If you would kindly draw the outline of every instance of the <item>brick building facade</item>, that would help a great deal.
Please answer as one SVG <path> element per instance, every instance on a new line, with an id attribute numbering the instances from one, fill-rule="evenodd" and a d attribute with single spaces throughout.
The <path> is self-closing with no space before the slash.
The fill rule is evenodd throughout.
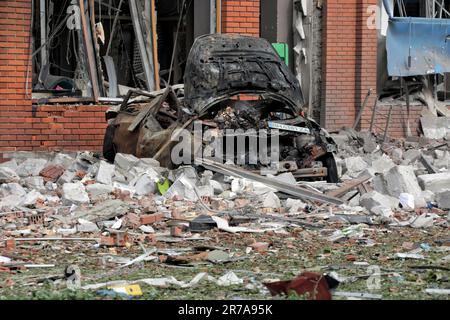
<path id="1" fill-rule="evenodd" d="M 322 102 L 323 116 L 320 123 L 329 130 L 336 130 L 345 126 L 351 127 L 361 107 L 369 89 L 374 89 L 368 101 L 366 111 L 362 116 L 360 127 L 364 129 L 369 128 L 372 115 L 371 111 L 377 95 L 377 29 L 368 27 L 367 23 L 373 13 L 368 6 L 378 6 L 378 0 L 328 0 L 324 7 L 323 30 L 323 51 L 322 60 L 323 75 Z M 394 137 L 403 137 L 405 133 L 405 127 L 406 109 L 404 105 L 393 105 L 391 120 L 389 128 L 389 134 Z M 375 125 L 378 132 L 385 130 L 386 120 L 391 105 L 382 104 L 377 107 L 380 115 L 375 118 Z M 411 105 L 410 117 L 411 121 L 410 125 L 412 134 L 416 136 L 423 107 Z"/>
<path id="2" fill-rule="evenodd" d="M 3 153 L 26 150 L 101 150 L 105 126 L 104 113 L 107 106 L 91 105 L 62 104 L 43 105 L 33 104 L 31 96 L 31 67 L 30 50 L 31 0 L 2 0 L 0 4 L 0 161 Z M 331 130 L 338 129 L 344 126 L 351 126 L 369 88 L 375 89 L 377 84 L 377 30 L 367 28 L 366 22 L 370 14 L 367 10 L 368 5 L 377 5 L 378 0 L 328 0 L 323 3 L 322 106 L 321 121 L 323 126 Z M 260 0 L 222 0 L 222 32 L 248 34 L 254 36 L 260 36 Z M 399 136 L 404 134 L 401 124 L 403 117 L 403 108 L 395 108 L 393 114 L 392 135 Z M 413 114 L 411 118 L 417 124 L 422 107 L 413 107 Z M 367 128 L 371 116 L 367 112 L 362 119 L 362 127 Z M 375 92 L 368 104 L 372 106 L 376 95 Z M 382 105 L 381 110 L 386 113 L 387 107 Z M 383 121 L 380 117 L 379 125 L 383 126 Z"/>
<path id="3" fill-rule="evenodd" d="M 50 105 L 43 105 L 33 104 L 31 93 L 31 64 L 30 51 L 31 0 L 8 0 L 0 2 L 0 162 L 5 153 L 17 151 L 72 150 L 86 150 L 101 151 L 103 142 L 103 136 L 106 125 L 104 113 L 108 107 L 100 105 L 54 104 Z M 235 1 L 223 1 L 222 12 L 223 32 L 232 32 L 259 36 L 259 0 Z"/>
<path id="4" fill-rule="evenodd" d="M 260 34 L 260 0 L 248 0 L 246 1 L 222 1 L 222 31 L 225 33 L 235 33 L 246 34 L 258 37 Z"/>

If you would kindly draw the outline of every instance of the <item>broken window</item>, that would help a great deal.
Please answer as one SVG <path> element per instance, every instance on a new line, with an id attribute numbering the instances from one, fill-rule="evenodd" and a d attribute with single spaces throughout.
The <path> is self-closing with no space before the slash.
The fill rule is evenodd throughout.
<path id="1" fill-rule="evenodd" d="M 87 68 L 87 56 L 82 34 L 80 10 L 75 1 L 53 1 L 39 0 L 34 2 L 32 42 L 33 40 L 33 53 L 32 57 L 33 63 L 33 97 L 38 98 L 54 96 L 63 96 L 92 97 L 92 85 Z"/>
<path id="2" fill-rule="evenodd" d="M 55 102 L 66 101 L 115 101 L 114 99 L 125 96 L 131 88 L 149 91 L 159 90 L 160 80 L 172 84 L 182 83 L 187 55 L 196 36 L 210 32 L 210 17 L 215 11 L 215 7 L 208 8 L 208 16 L 194 18 L 194 0 L 34 0 L 33 5 L 32 40 L 33 52 L 32 58 L 33 66 L 33 99 L 44 99 L 45 103 L 60 98 Z M 195 8 L 200 7 L 196 2 Z"/>
<path id="3" fill-rule="evenodd" d="M 409 99 L 428 106 L 430 109 L 434 109 L 434 101 L 446 101 L 450 100 L 450 73 L 440 72 L 439 58 L 434 57 L 430 57 L 435 51 L 431 47 L 430 43 L 421 45 L 424 56 L 427 47 L 430 49 L 426 55 L 423 68 L 428 68 L 427 71 L 419 75 L 398 77 L 400 76 L 388 76 L 386 51 L 387 17 L 385 18 L 380 31 L 379 38 L 379 59 L 378 90 L 380 94 L 381 101 L 406 100 L 406 90 L 409 90 Z M 431 20 L 427 22 L 425 21 L 409 23 L 411 28 L 417 27 L 413 33 L 410 28 L 409 37 L 411 37 L 411 33 L 420 40 L 428 41 L 437 46 L 438 41 L 441 41 L 440 37 L 433 42 L 433 36 L 439 32 L 438 28 L 432 28 L 431 24 L 433 19 L 450 19 L 450 0 L 385 0 L 384 2 L 391 6 L 394 17 L 407 17 L 426 18 Z M 401 45 L 405 48 L 411 48 L 405 68 L 411 68 L 415 64 L 420 64 L 422 60 L 418 59 L 414 52 L 420 52 L 414 47 L 419 47 L 418 43 Z M 425 30 L 427 24 L 429 24 L 433 34 L 429 34 L 429 37 L 424 37 L 418 36 L 420 29 Z M 404 68 L 404 64 L 399 61 L 397 65 L 399 69 Z M 401 39 L 397 37 L 396 40 L 408 42 L 406 38 Z M 441 49 L 446 53 L 445 44 Z M 396 73 L 402 73 L 401 70 Z M 409 32 L 402 32 L 406 34 Z M 390 68 L 392 69 L 392 62 Z"/>
<path id="4" fill-rule="evenodd" d="M 35 98 L 60 96 L 69 97 L 88 97 L 97 100 L 99 96 L 115 97 L 122 94 L 121 86 L 155 90 L 153 51 L 151 42 L 150 1 L 133 0 L 129 1 L 117 0 L 106 1 L 92 0 L 68 0 L 62 1 L 40 0 L 35 2 L 34 9 L 33 40 L 34 44 L 33 63 L 33 92 Z"/>

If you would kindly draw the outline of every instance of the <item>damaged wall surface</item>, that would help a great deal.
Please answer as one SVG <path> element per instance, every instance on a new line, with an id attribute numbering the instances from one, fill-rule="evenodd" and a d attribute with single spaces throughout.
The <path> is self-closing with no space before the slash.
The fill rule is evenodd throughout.
<path id="1" fill-rule="evenodd" d="M 366 22 L 370 16 L 366 9 L 370 5 L 377 5 L 377 0 L 366 0 L 362 1 L 354 0 L 347 1 L 329 0 L 324 8 L 323 39 L 323 70 L 322 105 L 326 108 L 326 112 L 322 116 L 321 125 L 329 129 L 337 129 L 344 126 L 351 126 L 369 88 L 376 88 L 377 31 L 367 28 Z M 368 103 L 373 105 L 373 95 Z"/>
<path id="2" fill-rule="evenodd" d="M 69 149 L 87 149 L 95 151 L 101 151 L 102 137 L 106 125 L 104 115 L 105 107 L 98 104 L 90 105 L 62 102 L 58 105 L 48 102 L 31 101 L 32 74 L 30 38 L 32 21 L 31 0 L 0 1 L 0 162 L 2 153 L 22 150 Z M 313 86 L 315 90 L 313 96 L 313 118 L 320 119 L 322 126 L 330 130 L 352 125 L 362 105 L 369 88 L 377 89 L 377 30 L 368 28 L 365 21 L 371 16 L 367 11 L 368 6 L 379 4 L 378 0 L 351 0 L 343 2 L 336 0 L 323 1 L 322 10 L 316 10 L 314 29 L 314 52 L 312 61 L 314 66 Z M 258 36 L 260 32 L 260 1 L 227 1 L 222 4 L 222 32 L 227 33 L 237 33 Z M 390 129 L 392 136 L 399 137 L 405 134 L 404 126 L 405 108 L 400 102 L 394 104 Z M 415 134 L 423 107 L 412 104 L 410 130 Z M 361 128 L 368 128 L 372 116 L 369 110 L 362 115 Z M 374 91 L 366 104 L 371 108 L 378 93 Z M 389 103 L 380 106 L 380 113 L 386 115 L 389 110 Z M 386 119 L 378 116 L 376 122 L 379 127 L 384 128 Z M 305 94 L 305 100 L 310 96 Z"/>
<path id="3" fill-rule="evenodd" d="M 351 127 L 366 99 L 368 91 L 372 89 L 371 93 L 367 100 L 359 128 L 365 130 L 369 128 L 371 123 L 373 106 L 380 93 L 377 89 L 377 82 L 383 75 L 378 71 L 377 66 L 380 62 L 380 55 L 377 56 L 379 30 L 374 26 L 369 28 L 367 24 L 373 17 L 368 6 L 376 6 L 381 3 L 377 0 L 353 1 L 340 2 L 341 1 L 328 1 L 324 7 L 323 24 L 323 52 L 322 56 L 323 68 L 321 125 L 332 131 L 346 126 Z M 384 133 L 389 112 L 392 106 L 391 117 L 389 124 L 389 135 L 393 137 L 405 137 L 408 133 L 406 104 L 404 98 L 402 100 L 396 99 L 388 99 L 378 106 L 379 113 L 375 117 L 374 122 L 376 126 L 373 130 L 378 133 Z M 418 136 L 419 119 L 424 108 L 422 104 L 411 102 L 409 130 L 412 136 Z M 405 96 L 399 87 L 397 95 Z"/>
<path id="4" fill-rule="evenodd" d="M 14 151 L 18 148 L 28 149 L 32 149 L 33 139 L 33 135 L 40 134 L 40 129 L 37 129 L 31 118 L 25 122 L 25 117 L 31 116 L 32 103 L 31 102 L 31 78 L 30 74 L 31 62 L 29 58 L 30 46 L 31 4 L 31 0 L 24 0 L 20 1 L 0 1 L 0 162 L 2 159 L 2 153 L 7 152 Z M 18 134 L 26 136 L 22 141 L 15 141 Z M 25 90 L 29 87 L 29 91 Z"/>
<path id="5" fill-rule="evenodd" d="M 108 106 L 97 104 L 85 105 L 69 100 L 55 104 L 49 104 L 44 102 L 40 105 L 32 99 L 31 27 L 32 23 L 32 0 L 15 0 L 11 1 L 0 1 L 0 162 L 5 161 L 3 154 L 18 151 L 47 150 L 84 150 L 101 151 L 103 142 L 104 131 L 107 125 L 105 118 L 105 112 Z M 222 12 L 222 31 L 226 33 L 238 33 L 259 36 L 259 0 L 249 1 L 223 1 Z"/>
<path id="6" fill-rule="evenodd" d="M 293 39 L 294 43 L 293 48 L 295 57 L 294 62 L 295 73 L 301 84 L 309 108 L 308 109 L 309 116 L 319 122 L 324 111 L 322 107 L 322 102 L 321 98 L 322 92 L 322 59 L 323 49 L 322 26 L 323 2 L 320 0 L 307 2 L 301 1 L 295 1 L 293 8 Z"/>
<path id="7" fill-rule="evenodd" d="M 40 150 L 89 150 L 100 151 L 103 143 L 103 136 L 106 125 L 104 115 L 107 107 L 98 105 L 32 105 L 31 90 L 31 67 L 30 50 L 31 0 L 0 1 L 0 64 L 0 162 L 4 154 L 21 150 L 25 151 Z"/>

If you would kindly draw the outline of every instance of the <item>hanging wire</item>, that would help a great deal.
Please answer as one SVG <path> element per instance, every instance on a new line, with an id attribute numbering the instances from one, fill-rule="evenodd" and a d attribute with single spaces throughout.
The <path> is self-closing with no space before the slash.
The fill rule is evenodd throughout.
<path id="1" fill-rule="evenodd" d="M 58 15 L 58 19 L 60 19 L 55 22 L 56 26 L 61 20 L 63 16 L 63 11 L 64 13 L 65 8 L 67 8 L 67 4 L 68 0 L 65 0 L 63 6 L 62 4 L 61 10 Z"/>
<path id="2" fill-rule="evenodd" d="M 124 38 L 123 32 L 122 25 L 120 21 L 118 21 L 118 26 L 122 42 L 121 49 L 122 47 L 122 52 L 125 52 L 125 56 L 129 67 L 129 70 L 133 70 L 133 66 L 132 65 L 131 60 L 126 49 L 124 46 L 125 40 L 124 42 L 125 36 Z M 132 80 L 137 87 L 138 81 L 133 71 L 131 71 Z"/>
<path id="3" fill-rule="evenodd" d="M 56 68 L 62 71 L 69 73 L 75 73 L 75 71 L 66 69 L 61 67 L 58 65 L 54 63 L 50 63 L 51 66 Z"/>
<path id="4" fill-rule="evenodd" d="M 43 48 L 57 36 L 59 31 L 63 28 L 66 22 L 70 17 L 74 15 L 75 14 L 73 14 L 66 16 L 66 17 L 55 29 L 54 33 L 48 37 L 46 41 L 32 54 L 32 57 L 36 56 Z"/>
<path id="5" fill-rule="evenodd" d="M 69 33 L 67 41 L 66 58 L 67 65 L 68 64 L 70 64 L 70 60 L 72 56 L 72 53 L 70 49 L 71 39 L 73 36 L 72 32 L 69 29 Z M 75 48 L 74 49 L 75 51 Z"/>
<path id="6" fill-rule="evenodd" d="M 169 75 L 167 83 L 170 85 L 172 74 L 173 66 L 175 58 L 176 48 L 177 50 L 178 38 L 179 34 L 182 20 L 184 15 L 185 10 L 186 0 L 183 0 L 177 26 L 177 30 L 174 42 L 174 44 L 169 71 Z M 186 8 L 186 13 L 192 2 L 192 0 L 190 0 L 189 4 Z"/>
<path id="7" fill-rule="evenodd" d="M 123 2 L 123 0 L 120 0 L 118 7 L 118 10 L 114 18 L 113 24 L 110 33 L 110 37 L 106 52 L 106 54 L 104 55 L 108 56 L 110 51 L 111 47 L 115 32 L 114 33 L 117 24 L 119 15 Z M 114 3 L 115 5 L 115 2 Z"/>

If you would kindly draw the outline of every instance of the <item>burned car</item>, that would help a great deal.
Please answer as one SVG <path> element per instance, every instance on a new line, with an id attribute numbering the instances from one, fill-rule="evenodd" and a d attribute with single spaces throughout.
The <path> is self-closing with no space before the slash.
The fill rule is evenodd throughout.
<path id="1" fill-rule="evenodd" d="M 170 156 L 170 150 L 177 143 L 176 139 L 171 139 L 176 129 L 194 130 L 194 123 L 200 122 L 203 130 L 221 132 L 225 138 L 230 131 L 238 140 L 243 131 L 258 136 L 263 132 L 267 141 L 277 141 L 279 146 L 277 150 L 277 172 L 292 172 L 296 178 L 325 178 L 329 182 L 338 182 L 337 171 L 333 154 L 336 150 L 336 145 L 326 131 L 315 122 L 304 115 L 303 106 L 304 102 L 302 92 L 298 81 L 278 55 L 269 42 L 263 39 L 238 35 L 217 34 L 203 36 L 196 39 L 190 52 L 186 66 L 183 90 L 174 86 L 155 93 L 145 93 L 131 90 L 120 107 L 107 113 L 108 127 L 105 136 L 104 157 L 112 161 L 116 152 L 133 154 L 139 157 L 153 157 L 169 168 L 174 166 Z M 268 165 L 257 160 L 250 161 L 252 150 L 255 150 L 254 140 L 247 140 L 244 149 L 241 140 L 231 150 L 235 152 L 233 164 L 245 165 L 248 170 L 256 170 Z M 230 148 L 223 144 L 224 154 L 229 161 Z M 141 97 L 130 100 L 134 93 Z M 269 142 L 268 151 L 274 150 Z M 278 136 L 276 140 L 271 140 L 274 134 Z M 203 140 L 202 145 L 210 143 Z"/>

